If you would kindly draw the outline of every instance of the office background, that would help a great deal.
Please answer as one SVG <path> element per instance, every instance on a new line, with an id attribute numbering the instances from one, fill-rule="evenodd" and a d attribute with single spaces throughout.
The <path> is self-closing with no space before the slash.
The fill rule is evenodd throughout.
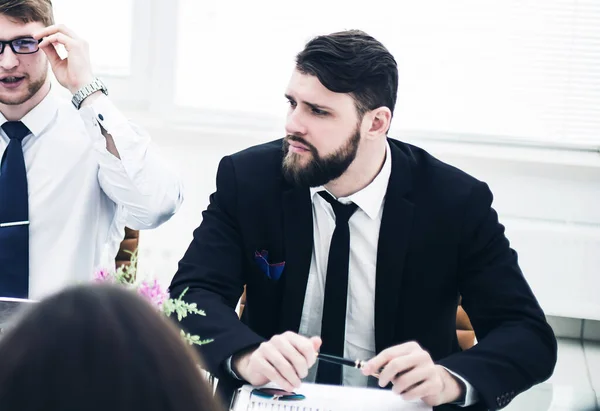
<path id="1" fill-rule="evenodd" d="M 573 355 L 571 363 L 587 363 L 596 355 L 597 369 L 577 372 L 600 387 L 600 351 L 578 351 L 580 338 L 600 341 L 600 0 L 382 0 L 375 2 L 348 0 L 307 0 L 292 3 L 272 0 L 218 0 L 106 0 L 90 9 L 77 0 L 53 0 L 57 21 L 65 23 L 89 41 L 95 72 L 108 84 L 112 98 L 133 119 L 147 129 L 185 181 L 185 203 L 175 218 L 156 230 L 140 233 L 140 268 L 152 272 L 168 285 L 215 186 L 216 165 L 222 156 L 254 144 L 282 137 L 287 106 L 283 94 L 297 53 L 312 35 L 359 27 L 384 43 L 397 58 L 400 76 L 398 100 L 390 136 L 420 145 L 435 155 L 489 183 L 495 195 L 494 205 L 518 254 L 526 277 L 560 336 L 574 338 L 573 345 L 561 345 L 561 355 Z"/>

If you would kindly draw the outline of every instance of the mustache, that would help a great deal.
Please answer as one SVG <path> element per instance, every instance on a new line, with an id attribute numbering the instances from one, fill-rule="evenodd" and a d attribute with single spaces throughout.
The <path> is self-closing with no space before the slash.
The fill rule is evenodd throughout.
<path id="1" fill-rule="evenodd" d="M 313 153 L 317 153 L 316 147 L 315 147 L 311 144 L 301 137 L 294 135 L 287 135 L 284 139 L 284 141 L 288 146 L 290 141 L 292 141 L 303 144 L 304 145 Z"/>
<path id="2" fill-rule="evenodd" d="M 13 72 L 0 71 L 0 78 L 13 77 L 27 77 L 27 74 L 23 73 Z"/>

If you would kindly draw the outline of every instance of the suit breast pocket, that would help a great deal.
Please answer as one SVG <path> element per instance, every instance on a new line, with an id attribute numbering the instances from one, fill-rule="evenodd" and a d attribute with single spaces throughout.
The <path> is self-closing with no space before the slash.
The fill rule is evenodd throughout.
<path id="1" fill-rule="evenodd" d="M 273 279 L 268 276 L 258 265 L 253 263 L 249 268 L 248 272 L 249 274 L 247 278 L 247 288 L 251 288 L 254 292 L 258 292 L 260 294 L 266 294 L 264 295 L 280 292 L 283 281 L 280 281 L 281 277 L 277 279 Z"/>
<path id="2" fill-rule="evenodd" d="M 279 303 L 281 294 L 283 293 L 283 278 L 275 279 L 269 278 L 267 274 L 256 264 L 252 263 L 248 270 L 247 283 L 247 296 L 250 303 L 259 305 L 272 306 L 274 302 Z"/>
<path id="3" fill-rule="evenodd" d="M 252 328 L 256 332 L 265 338 L 269 338 L 274 334 L 279 322 L 282 301 L 283 289 L 283 281 L 270 279 L 257 267 L 249 267 L 246 288 L 246 298 L 242 321 Z"/>

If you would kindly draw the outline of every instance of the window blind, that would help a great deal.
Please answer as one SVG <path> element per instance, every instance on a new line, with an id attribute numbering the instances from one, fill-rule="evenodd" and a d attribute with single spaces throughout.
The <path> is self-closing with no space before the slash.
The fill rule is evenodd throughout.
<path id="1" fill-rule="evenodd" d="M 354 0 L 307 0 L 293 5 L 273 0 L 224 0 L 209 2 L 180 0 L 179 9 L 175 105 L 221 111 L 234 115 L 242 113 L 272 118 L 280 121 L 285 117 L 286 103 L 283 94 L 292 69 L 295 55 L 312 36 L 350 28 L 362 29 L 380 40 L 397 58 L 400 76 L 397 105 L 391 132 L 498 138 L 504 141 L 525 141 L 600 145 L 600 0 L 419 0 L 381 0 L 373 4 Z"/>

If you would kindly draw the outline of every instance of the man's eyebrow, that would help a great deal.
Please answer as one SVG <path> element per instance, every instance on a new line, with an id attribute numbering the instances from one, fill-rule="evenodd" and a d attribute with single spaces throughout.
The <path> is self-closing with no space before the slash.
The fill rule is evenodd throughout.
<path id="1" fill-rule="evenodd" d="M 26 39 L 31 39 L 36 40 L 30 35 L 22 35 L 14 37 L 13 38 L 9 40 L 5 40 L 5 42 L 11 42 L 15 40 Z"/>
<path id="2" fill-rule="evenodd" d="M 333 109 L 327 106 L 322 105 L 314 103 L 303 101 L 305 102 L 301 102 L 313 109 L 324 110 L 330 111 L 334 111 Z M 285 94 L 285 96 L 288 100 L 292 101 L 296 101 L 296 99 L 291 96 L 287 94 Z"/>

